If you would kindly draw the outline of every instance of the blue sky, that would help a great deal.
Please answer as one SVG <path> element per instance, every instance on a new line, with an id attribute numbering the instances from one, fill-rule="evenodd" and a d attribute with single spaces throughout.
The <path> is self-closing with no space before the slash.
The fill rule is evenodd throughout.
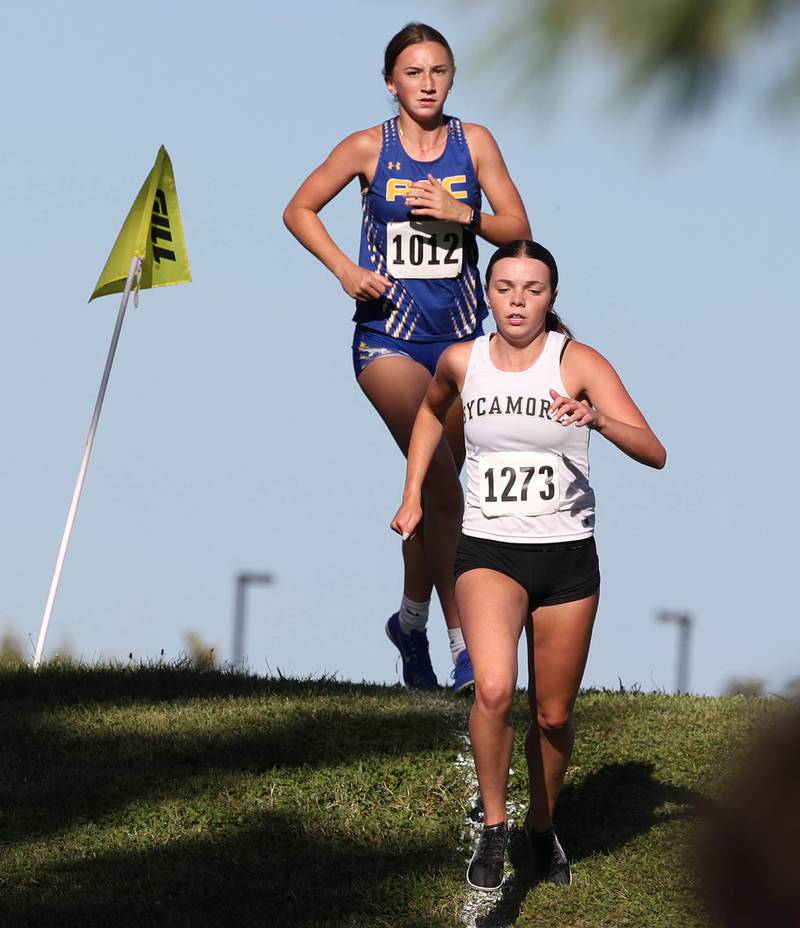
<path id="1" fill-rule="evenodd" d="M 449 111 L 492 130 L 525 201 L 536 237 L 555 252 L 561 271 L 560 311 L 579 336 L 610 358 L 670 452 L 666 471 L 646 471 L 595 436 L 591 447 L 604 592 L 585 684 L 671 689 L 674 679 L 675 632 L 653 621 L 658 608 L 689 610 L 695 619 L 690 683 L 697 692 L 718 693 L 729 676 L 760 675 L 776 690 L 800 671 L 800 641 L 789 581 L 796 570 L 793 485 L 798 443 L 790 413 L 797 322 L 797 127 L 764 121 L 751 101 L 767 54 L 754 55 L 718 109 L 692 125 L 664 128 L 646 105 L 608 105 L 611 70 L 601 55 L 588 53 L 563 72 L 557 96 L 532 85 L 507 92 L 505 48 L 486 60 L 495 14 L 450 3 L 378 5 L 352 0 L 309 10 L 233 1 L 221 8 L 181 2 L 137 5 L 33 3 L 0 12 L 6 141 L 0 153 L 3 275 L 0 406 L 6 450 L 0 462 L 0 629 L 35 639 L 118 305 L 116 297 L 86 302 L 122 221 L 162 142 L 172 156 L 195 282 L 143 294 L 139 310 L 129 308 L 51 627 L 49 653 L 65 643 L 84 658 L 177 656 L 190 629 L 229 657 L 234 576 L 238 570 L 271 570 L 278 582 L 250 591 L 246 650 L 253 669 L 395 681 L 395 657 L 381 627 L 400 596 L 399 544 L 387 527 L 402 491 L 403 461 L 353 380 L 349 354 L 352 306 L 336 281 L 286 233 L 280 212 L 298 184 L 340 138 L 393 113 L 380 76 L 384 44 L 408 19 L 426 19 L 449 36 L 459 67 Z M 326 209 L 323 220 L 346 251 L 356 255 L 360 201 L 354 184 Z M 451 668 L 438 609 L 431 628 L 433 660 L 442 680 Z"/>

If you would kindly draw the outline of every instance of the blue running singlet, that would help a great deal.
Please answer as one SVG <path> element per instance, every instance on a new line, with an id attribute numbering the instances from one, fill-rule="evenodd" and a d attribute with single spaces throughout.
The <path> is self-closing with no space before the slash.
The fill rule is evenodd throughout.
<path id="1" fill-rule="evenodd" d="M 360 266 L 388 277 L 393 283 L 384 295 L 373 300 L 357 301 L 354 321 L 361 326 L 398 339 L 420 341 L 467 338 L 478 330 L 481 322 L 488 314 L 477 268 L 478 250 L 474 233 L 460 224 L 411 216 L 404 195 L 414 183 L 427 179 L 428 173 L 439 179 L 452 196 L 480 211 L 482 198 L 461 121 L 454 117 L 444 116 L 448 132 L 445 149 L 440 157 L 430 162 L 414 161 L 403 149 L 399 134 L 397 117 L 382 123 L 383 141 L 375 176 L 362 198 L 363 217 L 359 261 Z"/>

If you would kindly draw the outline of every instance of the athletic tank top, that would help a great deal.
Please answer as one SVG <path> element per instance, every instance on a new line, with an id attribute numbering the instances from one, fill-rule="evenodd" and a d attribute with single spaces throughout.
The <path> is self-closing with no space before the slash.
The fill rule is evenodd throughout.
<path id="1" fill-rule="evenodd" d="M 549 332 L 541 355 L 529 369 L 517 373 L 497 369 L 489 357 L 490 335 L 479 337 L 473 343 L 462 393 L 466 455 L 467 487 L 463 527 L 464 534 L 498 541 L 523 543 L 568 541 L 591 537 L 595 525 L 594 494 L 589 482 L 588 446 L 590 430 L 572 425 L 565 427 L 549 419 L 550 387 L 563 395 L 568 395 L 560 374 L 560 360 L 566 337 L 561 333 Z"/>
<path id="2" fill-rule="evenodd" d="M 480 211 L 482 198 L 461 121 L 446 115 L 447 139 L 443 153 L 435 161 L 419 162 L 409 157 L 401 145 L 397 117 L 382 123 L 383 142 L 374 178 L 362 198 L 362 223 L 359 265 L 388 277 L 392 282 L 391 288 L 380 298 L 356 302 L 354 322 L 399 339 L 426 341 L 463 338 L 474 333 L 487 313 L 477 265 L 478 251 L 475 235 L 461 224 L 412 217 L 404 195 L 415 182 L 427 179 L 428 173 L 439 179 L 452 196 Z"/>

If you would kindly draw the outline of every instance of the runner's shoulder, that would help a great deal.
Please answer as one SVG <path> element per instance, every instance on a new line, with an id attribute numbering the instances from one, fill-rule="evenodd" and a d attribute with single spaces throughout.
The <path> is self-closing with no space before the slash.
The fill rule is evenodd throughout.
<path id="1" fill-rule="evenodd" d="M 363 130 L 356 131 L 347 136 L 332 150 L 331 157 L 346 158 L 349 162 L 360 165 L 360 171 L 366 166 L 373 166 L 380 152 L 382 141 L 381 125 L 377 125 Z"/>
<path id="2" fill-rule="evenodd" d="M 364 129 L 355 131 L 346 137 L 339 145 L 346 146 L 354 152 L 365 155 L 375 155 L 379 152 L 382 142 L 382 127 L 381 124 Z"/>
<path id="3" fill-rule="evenodd" d="M 605 371 L 614 370 L 613 365 L 598 351 L 589 345 L 569 338 L 565 348 L 562 361 L 562 369 L 568 373 L 577 375 L 582 379 L 597 373 L 601 373 Z"/>
<path id="4" fill-rule="evenodd" d="M 497 144 L 491 132 L 484 126 L 480 124 L 463 122 L 462 124 L 465 136 L 470 147 L 476 146 L 481 147 L 488 146 L 497 147 Z"/>
<path id="5" fill-rule="evenodd" d="M 443 378 L 459 384 L 463 382 L 469 362 L 470 355 L 474 345 L 474 340 L 456 342 L 447 348 L 440 357 L 437 367 L 437 371 Z"/>

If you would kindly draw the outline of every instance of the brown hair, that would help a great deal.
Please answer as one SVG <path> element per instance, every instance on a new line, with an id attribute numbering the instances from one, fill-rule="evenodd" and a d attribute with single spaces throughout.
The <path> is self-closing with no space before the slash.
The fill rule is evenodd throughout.
<path id="1" fill-rule="evenodd" d="M 424 42 L 434 42 L 443 46 L 446 50 L 449 58 L 453 73 L 455 73 L 455 63 L 451 47 L 443 35 L 436 29 L 426 24 L 418 22 L 411 22 L 398 32 L 388 43 L 385 50 L 383 75 L 386 80 L 390 77 L 399 56 L 406 48 L 412 45 Z"/>
<path id="2" fill-rule="evenodd" d="M 492 256 L 487 266 L 485 278 L 486 290 L 488 288 L 494 266 L 497 261 L 507 258 L 531 258 L 541 261 L 549 268 L 551 290 L 554 296 L 557 290 L 559 277 L 558 269 L 555 259 L 551 252 L 541 244 L 528 240 L 519 239 L 511 241 L 498 248 Z M 561 332 L 569 338 L 574 338 L 574 334 L 551 307 L 547 312 L 545 319 L 545 330 Z"/>

